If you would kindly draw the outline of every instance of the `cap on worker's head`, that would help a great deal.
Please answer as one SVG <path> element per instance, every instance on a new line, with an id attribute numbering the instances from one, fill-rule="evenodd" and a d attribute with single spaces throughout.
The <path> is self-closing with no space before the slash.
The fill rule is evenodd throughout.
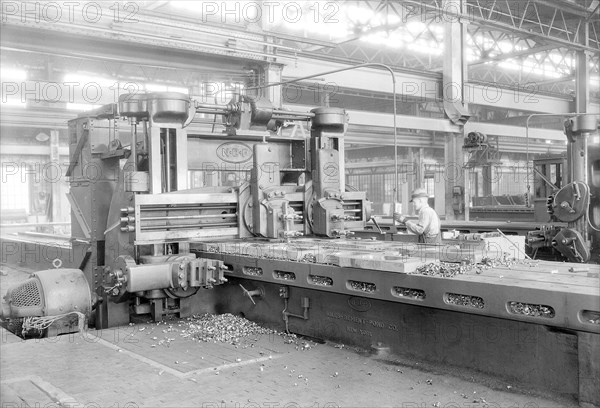
<path id="1" fill-rule="evenodd" d="M 416 198 L 423 197 L 428 197 L 428 195 L 425 189 L 423 188 L 418 188 L 412 191 L 411 198 L 410 202 L 414 202 L 412 201 Z"/>

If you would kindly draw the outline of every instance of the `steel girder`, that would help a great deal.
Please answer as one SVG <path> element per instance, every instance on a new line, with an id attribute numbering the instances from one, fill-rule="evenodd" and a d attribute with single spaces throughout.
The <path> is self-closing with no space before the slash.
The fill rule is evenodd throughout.
<path id="1" fill-rule="evenodd" d="M 469 103 L 494 108 L 521 110 L 529 112 L 550 113 L 564 113 L 571 112 L 571 97 L 561 97 L 544 95 L 532 84 L 522 84 L 515 89 L 511 89 L 497 84 L 466 83 L 466 98 Z M 425 73 L 421 75 L 396 71 L 397 91 L 401 98 L 411 101 L 417 100 L 426 101 L 441 101 L 443 86 L 440 74 Z M 343 72 L 330 75 L 321 79 L 322 83 L 334 88 L 345 88 L 375 92 L 391 93 L 392 86 L 388 73 L 381 70 L 364 68 L 358 71 L 360 75 L 350 72 Z M 289 78 L 297 78 L 322 72 L 342 68 L 348 64 L 302 58 L 295 66 L 288 66 L 284 68 L 284 75 Z M 591 109 L 600 110 L 599 103 L 592 103 Z"/>
<path id="2" fill-rule="evenodd" d="M 473 55 L 471 61 L 474 65 L 469 77 L 489 83 L 518 84 L 534 84 L 540 89 L 567 95 L 573 88 L 570 77 L 575 51 L 584 51 L 589 54 L 592 72 L 598 72 L 600 41 L 600 17 L 597 0 L 587 0 L 581 4 L 561 1 L 543 2 L 535 0 L 521 1 L 500 1 L 472 0 L 466 1 L 466 12 L 459 14 L 457 9 L 447 7 L 440 1 L 362 1 L 345 1 L 343 4 L 361 7 L 379 17 L 390 16 L 394 24 L 371 25 L 367 23 L 360 33 L 341 40 L 337 47 L 312 48 L 304 50 L 303 54 L 309 57 L 327 56 L 353 60 L 385 63 L 392 66 L 437 71 L 441 69 L 442 59 L 439 55 L 418 53 L 406 45 L 401 47 L 383 42 L 377 47 L 358 40 L 363 36 L 383 33 L 392 38 L 392 34 L 404 33 L 414 39 L 436 44 L 435 48 L 442 49 L 443 35 L 434 25 L 447 20 L 469 22 L 469 41 Z M 570 80 L 547 82 L 539 73 L 550 68 Z M 519 69 L 509 69 L 499 65 L 513 62 L 524 65 Z M 406 29 L 406 23 L 420 23 L 421 27 Z"/>

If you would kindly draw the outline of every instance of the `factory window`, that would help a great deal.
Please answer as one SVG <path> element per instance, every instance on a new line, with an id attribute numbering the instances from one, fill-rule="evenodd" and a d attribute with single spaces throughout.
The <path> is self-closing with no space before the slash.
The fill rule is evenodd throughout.
<path id="1" fill-rule="evenodd" d="M 434 189 L 435 184 L 435 180 L 433 176 L 433 175 L 424 179 L 424 186 L 423 186 L 426 190 L 429 197 L 434 197 L 435 193 L 435 187 Z"/>
<path id="2" fill-rule="evenodd" d="M 23 163 L 6 163 L 2 165 L 1 175 L 2 179 L 0 190 L 0 206 L 2 210 L 23 210 L 30 213 L 30 170 L 28 166 Z"/>
<path id="3" fill-rule="evenodd" d="M 436 203 L 443 206 L 445 201 L 444 194 L 435 194 L 438 192 L 439 186 L 436 186 L 436 181 L 442 179 L 442 175 L 440 174 L 430 173 L 425 176 L 424 181 L 423 188 L 425 188 L 429 197 L 428 202 L 431 207 L 438 209 L 436 206 Z"/>
<path id="4" fill-rule="evenodd" d="M 513 205 L 524 205 L 524 195 L 527 190 L 527 175 L 526 171 L 519 170 L 508 168 L 500 168 L 496 166 L 492 166 L 487 173 L 481 169 L 470 169 L 469 174 L 470 191 L 473 206 L 490 206 Z"/>
<path id="5" fill-rule="evenodd" d="M 497 182 L 493 184 L 493 192 L 497 195 L 516 195 L 523 194 L 526 190 L 526 172 L 520 172 L 513 170 L 507 170 L 503 171 L 497 171 L 495 175 L 495 179 Z"/>
<path id="6" fill-rule="evenodd" d="M 470 169 L 468 174 L 470 186 L 470 192 L 472 197 L 479 197 L 482 190 L 481 178 L 477 172 L 472 169 Z"/>

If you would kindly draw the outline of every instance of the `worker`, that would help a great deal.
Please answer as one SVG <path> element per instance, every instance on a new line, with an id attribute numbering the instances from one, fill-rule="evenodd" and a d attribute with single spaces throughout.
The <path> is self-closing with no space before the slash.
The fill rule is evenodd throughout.
<path id="1" fill-rule="evenodd" d="M 417 221 L 413 221 L 407 220 L 407 217 L 398 212 L 394 212 L 393 219 L 405 225 L 408 231 L 418 235 L 418 242 L 423 243 L 441 243 L 440 222 L 439 216 L 434 209 L 429 206 L 428 201 L 428 195 L 425 189 L 421 188 L 417 188 L 412 193 L 410 202 L 412 202 L 419 217 Z"/>

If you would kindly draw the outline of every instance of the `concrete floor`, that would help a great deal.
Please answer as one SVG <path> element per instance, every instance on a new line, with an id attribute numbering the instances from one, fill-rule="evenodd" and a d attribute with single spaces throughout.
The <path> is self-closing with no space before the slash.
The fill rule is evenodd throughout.
<path id="1" fill-rule="evenodd" d="M 124 327 L 45 339 L 24 341 L 3 329 L 0 333 L 0 398 L 2 407 L 82 406 L 87 407 L 254 407 L 433 407 L 577 407 L 577 402 L 550 395 L 537 395 L 514 384 L 507 384 L 471 373 L 455 372 L 450 368 L 426 366 L 417 361 L 400 360 L 393 356 L 372 355 L 339 344 L 319 344 L 301 339 L 290 339 L 281 335 L 252 336 L 242 339 L 238 346 L 222 343 L 206 343 L 183 337 L 181 332 L 187 327 L 185 320 L 174 320 L 163 323 L 141 323 Z M 7 275 L 0 278 L 2 294 L 6 292 L 7 286 L 29 276 L 27 271 L 3 267 Z"/>

